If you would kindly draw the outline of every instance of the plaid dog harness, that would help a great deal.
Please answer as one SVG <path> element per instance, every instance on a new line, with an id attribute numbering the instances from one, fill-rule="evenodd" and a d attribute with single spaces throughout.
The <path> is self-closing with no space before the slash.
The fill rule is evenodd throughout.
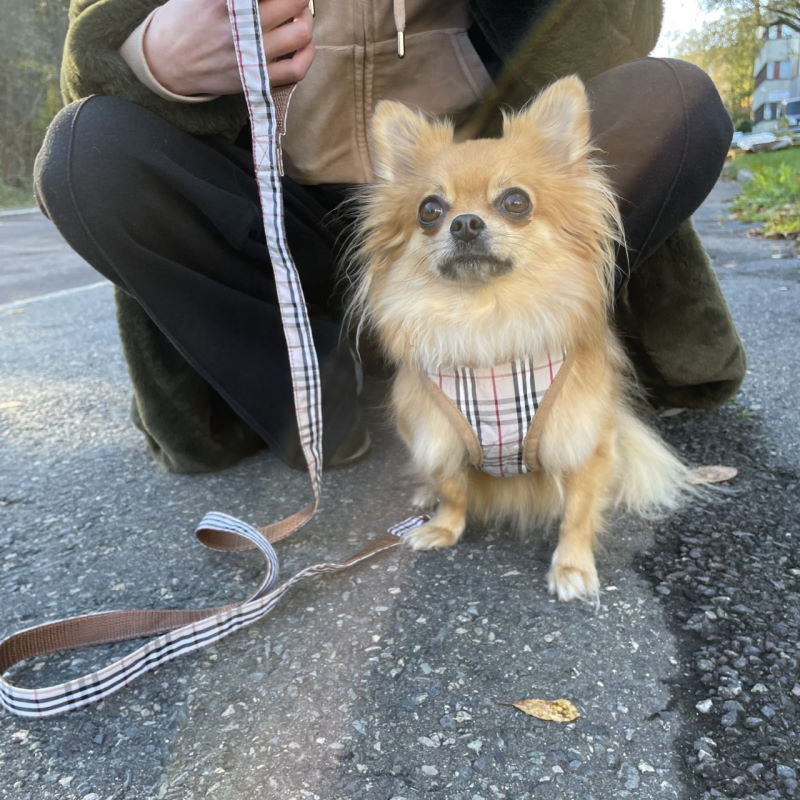
<path id="1" fill-rule="evenodd" d="M 425 384 L 435 401 L 459 433 L 466 447 L 472 466 L 495 477 L 508 477 L 538 470 L 538 442 L 548 411 L 564 383 L 573 360 L 564 354 L 556 358 L 547 353 L 543 356 L 516 360 L 509 363 L 487 368 L 459 367 L 441 367 L 433 372 L 427 372 Z"/>

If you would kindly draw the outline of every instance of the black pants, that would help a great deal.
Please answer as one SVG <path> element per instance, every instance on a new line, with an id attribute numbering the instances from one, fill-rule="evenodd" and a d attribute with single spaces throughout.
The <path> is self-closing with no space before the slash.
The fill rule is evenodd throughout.
<path id="1" fill-rule="evenodd" d="M 280 446 L 295 430 L 287 356 L 265 242 L 249 150 L 230 143 L 187 135 L 138 105 L 116 98 L 96 95 L 65 107 L 54 120 L 36 164 L 35 183 L 40 205 L 72 247 L 96 269 L 135 298 L 187 360 L 267 443 Z M 711 80 L 700 70 L 683 62 L 666 59 L 644 59 L 613 69 L 589 81 L 594 141 L 611 167 L 610 176 L 619 195 L 629 250 L 620 269 L 635 269 L 703 200 L 717 179 L 730 142 L 731 124 Z M 301 186 L 287 179 L 284 184 L 288 241 L 303 282 L 322 371 L 326 456 L 330 456 L 355 421 L 357 412 L 355 372 L 348 348 L 339 342 L 341 298 L 337 288 L 337 241 L 344 222 L 332 212 L 346 194 L 343 186 Z"/>

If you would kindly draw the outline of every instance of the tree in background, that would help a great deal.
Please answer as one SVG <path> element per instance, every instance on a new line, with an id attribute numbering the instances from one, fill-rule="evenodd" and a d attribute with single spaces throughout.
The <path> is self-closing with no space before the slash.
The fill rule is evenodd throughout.
<path id="1" fill-rule="evenodd" d="M 755 14 L 759 21 L 760 25 L 767 26 L 777 24 L 787 25 L 793 29 L 800 32 L 800 0 L 705 0 L 704 5 L 706 10 L 723 9 L 741 14 Z"/>
<path id="2" fill-rule="evenodd" d="M 64 38 L 66 33 L 68 0 L 0 0 L 0 135 L 0 196 L 6 188 L 26 190 L 30 187 L 33 161 L 48 123 L 61 105 L 58 77 Z"/>
<path id="3" fill-rule="evenodd" d="M 782 23 L 800 32 L 800 0 L 706 0 L 703 4 L 706 11 L 719 11 L 719 16 L 699 30 L 687 34 L 678 43 L 677 54 L 707 71 L 715 82 L 737 130 L 750 130 L 751 98 L 754 87 L 753 65 L 761 46 L 760 34 L 765 26 Z"/>
<path id="4" fill-rule="evenodd" d="M 676 55 L 703 68 L 713 79 L 737 130 L 750 128 L 751 98 L 754 86 L 753 65 L 761 44 L 758 33 L 762 18 L 759 3 L 746 0 L 729 0 L 725 2 L 709 2 L 705 4 L 708 10 L 719 8 L 720 14 L 714 21 L 708 22 L 699 30 L 690 32 L 679 41 Z"/>
<path id="5" fill-rule="evenodd" d="M 765 3 L 764 8 L 767 16 L 769 17 L 768 24 L 780 23 L 788 26 L 796 31 L 800 32 L 800 0 L 788 0 L 785 2 Z"/>
<path id="6" fill-rule="evenodd" d="M 789 26 L 794 30 L 800 32 L 800 0 L 768 0 L 761 2 L 762 20 L 762 24 L 766 25 L 781 24 Z"/>

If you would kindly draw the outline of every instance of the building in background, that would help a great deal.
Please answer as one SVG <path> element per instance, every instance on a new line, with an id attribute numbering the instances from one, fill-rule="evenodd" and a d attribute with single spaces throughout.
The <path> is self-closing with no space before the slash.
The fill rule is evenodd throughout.
<path id="1" fill-rule="evenodd" d="M 764 30 L 762 47 L 754 64 L 755 85 L 752 100 L 754 131 L 758 132 L 774 130 L 781 116 L 788 111 L 790 116 L 800 115 L 800 34 L 784 25 L 771 25 Z"/>

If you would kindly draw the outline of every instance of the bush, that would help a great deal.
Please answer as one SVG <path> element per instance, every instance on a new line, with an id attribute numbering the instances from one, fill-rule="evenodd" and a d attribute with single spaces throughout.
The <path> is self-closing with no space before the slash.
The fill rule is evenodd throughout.
<path id="1" fill-rule="evenodd" d="M 33 193 L 30 183 L 20 187 L 11 187 L 0 181 L 0 208 L 29 207 L 34 205 Z"/>
<path id="2" fill-rule="evenodd" d="M 30 198 L 29 192 L 33 162 L 48 124 L 61 105 L 58 81 L 60 60 L 67 23 L 67 0 L 0 0 L 0 104 L 0 204 L 17 204 L 20 196 Z"/>
<path id="3" fill-rule="evenodd" d="M 742 190 L 730 207 L 745 221 L 765 222 L 763 232 L 768 235 L 800 236 L 800 148 L 768 153 L 750 154 L 741 156 L 733 161 L 729 170 L 735 174 L 742 168 L 751 172 L 752 178 L 743 184 Z"/>

